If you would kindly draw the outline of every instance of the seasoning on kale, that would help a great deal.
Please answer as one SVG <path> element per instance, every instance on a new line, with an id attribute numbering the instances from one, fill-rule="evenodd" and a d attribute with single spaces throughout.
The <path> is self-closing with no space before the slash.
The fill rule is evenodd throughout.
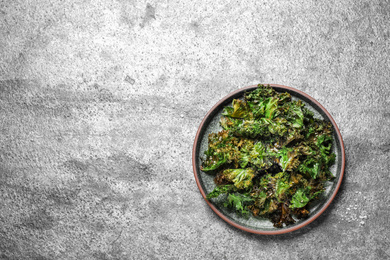
<path id="1" fill-rule="evenodd" d="M 244 215 L 251 213 L 255 216 L 265 217 L 271 220 L 276 228 L 295 223 L 295 219 L 306 218 L 309 214 L 308 205 L 324 191 L 324 183 L 335 178 L 328 168 L 335 162 L 335 155 L 332 151 L 332 127 L 330 123 L 314 117 L 314 113 L 305 107 L 304 102 L 292 100 L 290 93 L 279 93 L 269 86 L 259 85 L 257 89 L 251 92 L 245 93 L 243 100 L 234 99 L 231 106 L 225 107 L 221 117 L 220 124 L 223 130 L 209 135 L 208 146 L 202 163 L 201 170 L 210 174 L 215 174 L 215 189 L 206 196 L 208 200 L 221 196 L 224 201 L 224 206 Z"/>

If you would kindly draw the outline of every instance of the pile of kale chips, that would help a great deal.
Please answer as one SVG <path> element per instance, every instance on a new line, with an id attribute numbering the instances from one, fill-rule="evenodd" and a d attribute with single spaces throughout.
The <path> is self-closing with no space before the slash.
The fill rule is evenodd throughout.
<path id="1" fill-rule="evenodd" d="M 308 204 L 319 196 L 324 190 L 324 183 L 335 178 L 328 168 L 335 162 L 335 155 L 332 151 L 332 126 L 330 122 L 314 118 L 314 114 L 299 100 L 294 102 L 289 93 L 279 93 L 269 86 L 259 85 L 257 89 L 244 95 L 244 100 L 234 99 L 231 107 L 225 107 L 220 122 L 223 130 L 217 133 L 211 133 L 208 138 L 208 148 L 202 161 L 201 171 L 216 175 L 214 181 L 216 185 L 215 189 L 207 195 L 207 200 L 221 196 L 224 201 L 224 206 L 246 216 L 250 213 L 254 215 L 269 218 L 276 228 L 295 223 L 293 216 L 297 219 L 308 217 Z"/>

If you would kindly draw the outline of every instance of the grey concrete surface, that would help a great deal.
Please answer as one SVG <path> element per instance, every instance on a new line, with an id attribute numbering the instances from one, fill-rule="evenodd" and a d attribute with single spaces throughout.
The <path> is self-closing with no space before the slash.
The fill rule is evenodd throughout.
<path id="1" fill-rule="evenodd" d="M 119 0 L 97 1 L 0 1 L 0 259 L 390 259 L 389 207 L 390 103 L 389 69 L 390 27 L 390 1 L 369 1 L 152 1 Z M 344 182 L 334 202 L 319 219 L 299 231 L 279 236 L 264 236 L 247 233 L 231 227 L 214 214 L 201 197 L 192 173 L 191 150 L 197 129 L 206 112 L 220 99 L 236 89 L 257 83 L 277 83 L 300 89 L 317 99 L 332 114 L 340 129 L 345 142 L 347 162 Z"/>

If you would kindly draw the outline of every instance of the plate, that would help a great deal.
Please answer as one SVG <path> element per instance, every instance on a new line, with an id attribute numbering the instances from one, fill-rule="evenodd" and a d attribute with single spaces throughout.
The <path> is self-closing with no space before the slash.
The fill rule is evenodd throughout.
<path id="1" fill-rule="evenodd" d="M 301 220 L 297 220 L 294 224 L 281 228 L 276 228 L 269 219 L 250 216 L 246 218 L 228 210 L 216 199 L 210 201 L 206 199 L 206 195 L 215 188 L 214 175 L 204 173 L 200 170 L 201 162 L 201 158 L 208 146 L 208 135 L 213 132 L 218 132 L 222 130 L 219 121 L 222 113 L 225 106 L 231 105 L 233 99 L 238 99 L 243 98 L 245 92 L 253 91 L 258 87 L 255 85 L 245 87 L 231 93 L 222 99 L 216 104 L 212 108 L 205 116 L 200 125 L 196 134 L 193 147 L 192 158 L 193 169 L 196 182 L 201 194 L 207 203 L 215 213 L 225 221 L 235 227 L 245 231 L 258 234 L 269 235 L 282 234 L 297 230 L 307 225 L 312 222 L 322 214 L 334 199 L 340 187 L 343 178 L 345 166 L 345 152 L 342 137 L 338 128 L 334 120 L 326 109 L 317 101 L 302 91 L 286 86 L 274 84 L 263 84 L 272 86 L 278 92 L 287 92 L 291 94 L 293 100 L 302 100 L 307 108 L 314 112 L 315 117 L 331 122 L 333 129 L 334 140 L 333 147 L 333 151 L 336 155 L 335 164 L 329 169 L 336 178 L 331 182 L 327 182 L 322 196 L 310 205 L 310 213 L 308 218 Z"/>

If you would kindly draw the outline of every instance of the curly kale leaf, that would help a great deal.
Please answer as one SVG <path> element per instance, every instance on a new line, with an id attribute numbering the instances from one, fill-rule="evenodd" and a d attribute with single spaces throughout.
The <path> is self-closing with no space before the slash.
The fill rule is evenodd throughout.
<path id="1" fill-rule="evenodd" d="M 335 159 L 335 154 L 331 152 L 332 142 L 332 136 L 325 134 L 319 135 L 307 144 L 311 147 L 305 149 L 310 151 L 306 157 L 301 163 L 298 168 L 299 171 L 307 176 L 309 176 L 314 179 L 317 179 L 318 177 L 325 178 L 332 178 L 333 176 L 331 172 L 329 171 L 329 167 L 334 163 Z"/>
<path id="2" fill-rule="evenodd" d="M 283 177 L 285 178 L 281 178 L 277 179 L 275 190 L 275 196 L 279 202 L 281 202 L 288 196 L 287 191 L 289 190 L 290 186 L 288 180 L 288 176 Z"/>
<path id="3" fill-rule="evenodd" d="M 270 97 L 274 97 L 278 98 L 280 104 L 291 101 L 291 96 L 288 92 L 283 93 L 279 93 L 274 90 L 270 85 L 267 85 L 259 84 L 255 90 L 250 92 L 245 93 L 244 97 L 246 101 L 250 101 L 256 103 Z"/>
<path id="4" fill-rule="evenodd" d="M 265 191 L 259 191 L 255 193 L 253 193 L 255 194 L 251 196 L 255 199 L 255 202 L 254 203 L 257 208 L 263 208 L 267 198 L 267 195 Z"/>
<path id="5" fill-rule="evenodd" d="M 213 155 L 212 159 L 212 163 L 209 163 L 208 166 L 203 166 L 202 165 L 201 170 L 205 172 L 213 171 L 217 169 L 221 166 L 225 164 L 227 162 L 227 158 L 225 154 L 221 153 L 217 153 Z"/>
<path id="6" fill-rule="evenodd" d="M 322 166 L 321 162 L 316 159 L 312 157 L 310 157 L 306 159 L 299 165 L 298 170 L 303 173 L 307 176 L 309 176 L 314 179 L 316 179 L 320 174 L 321 166 Z"/>
<path id="7" fill-rule="evenodd" d="M 225 118 L 221 118 L 220 124 L 224 129 L 229 131 L 234 135 L 239 137 L 254 138 L 258 138 L 262 137 L 264 138 L 268 138 L 273 135 L 278 136 L 283 136 L 287 133 L 288 129 L 288 122 L 284 119 L 280 118 L 276 118 L 272 120 L 267 118 L 253 119 L 239 119 Z M 296 139 L 297 137 L 294 131 L 291 139 Z"/>
<path id="8" fill-rule="evenodd" d="M 238 99 L 234 99 L 232 103 L 232 106 L 234 107 L 225 107 L 222 115 L 227 116 L 233 118 L 252 118 L 253 116 L 252 112 L 248 104 L 244 101 Z"/>
<path id="9" fill-rule="evenodd" d="M 241 158 L 240 163 L 241 168 L 244 168 L 248 166 L 253 167 L 258 170 L 265 170 L 271 167 L 276 161 L 276 156 L 275 158 L 276 153 L 272 152 L 270 146 L 266 146 L 262 142 L 258 142 L 254 145 L 253 142 L 247 142 L 241 147 L 240 154 Z"/>
<path id="10" fill-rule="evenodd" d="M 310 190 L 310 186 L 307 187 L 309 188 L 299 188 L 295 193 L 292 198 L 290 208 L 301 208 L 305 206 L 310 200 L 309 192 Z"/>
<path id="11" fill-rule="evenodd" d="M 251 168 L 247 168 L 245 169 L 227 169 L 223 171 L 223 175 L 224 175 L 226 180 L 233 182 L 235 187 L 239 189 L 244 189 L 248 188 L 252 186 L 252 180 L 255 175 L 255 171 Z"/>
<path id="12" fill-rule="evenodd" d="M 267 169 L 272 166 L 275 161 L 275 153 L 274 153 L 261 142 L 257 142 L 253 147 L 249 154 L 249 162 L 257 168 L 257 169 L 262 170 Z"/>
<path id="13" fill-rule="evenodd" d="M 320 190 L 311 194 L 312 193 L 310 193 L 312 189 L 310 186 L 306 186 L 305 188 L 300 188 L 296 191 L 291 200 L 291 203 L 290 208 L 294 209 L 295 208 L 302 208 L 306 206 L 310 200 L 314 198 L 318 195 L 324 191 L 322 190 Z"/>
<path id="14" fill-rule="evenodd" d="M 290 189 L 292 185 L 290 183 L 290 174 L 284 172 L 280 172 L 280 173 L 274 175 L 270 174 L 267 174 L 262 177 L 259 182 L 257 186 L 257 190 L 258 189 L 255 193 L 255 195 L 259 195 L 263 192 L 267 193 L 266 194 L 267 199 L 271 199 L 275 201 L 276 202 L 281 202 L 290 195 Z"/>
<path id="15" fill-rule="evenodd" d="M 297 102 L 292 102 L 292 103 L 289 107 L 289 118 L 291 119 L 292 123 L 292 127 L 298 128 L 302 128 L 303 126 L 304 117 L 302 109 L 303 105 L 304 106 L 302 102 L 300 101 L 295 101 Z"/>
<path id="16" fill-rule="evenodd" d="M 317 143 L 316 143 L 319 149 L 321 156 L 321 157 L 325 164 L 329 166 L 330 165 L 334 162 L 335 157 L 336 156 L 331 153 L 332 143 L 332 137 L 329 135 L 322 134 L 317 137 Z"/>
<path id="17" fill-rule="evenodd" d="M 278 94 L 277 93 L 273 88 L 268 85 L 267 86 L 265 85 L 259 84 L 255 90 L 250 92 L 245 93 L 244 98 L 245 96 L 245 100 L 249 101 L 253 101 L 257 102 L 263 100 L 264 98 L 271 97 L 272 97 Z"/>
<path id="18" fill-rule="evenodd" d="M 254 102 L 250 101 L 247 101 L 247 103 L 249 107 L 252 112 L 252 114 L 253 118 L 258 119 L 263 118 L 265 114 L 266 103 L 263 101 Z"/>
<path id="19" fill-rule="evenodd" d="M 278 151 L 279 160 L 279 164 L 283 170 L 284 171 L 291 171 L 295 169 L 299 166 L 300 163 L 299 158 L 300 154 L 298 149 L 284 147 Z"/>
<path id="20" fill-rule="evenodd" d="M 221 122 L 221 125 L 225 125 L 227 131 L 228 130 L 233 133 L 233 135 L 240 137 L 253 138 L 255 138 L 261 136 L 269 136 L 270 134 L 268 130 L 268 124 L 266 121 L 260 120 L 247 120 L 234 119 L 230 120 L 226 120 Z"/>
<path id="21" fill-rule="evenodd" d="M 247 166 L 251 159 L 250 155 L 250 151 L 252 150 L 254 146 L 253 141 L 249 140 L 246 140 L 246 141 L 242 143 L 240 151 L 240 166 L 241 168 L 245 168 Z"/>
<path id="22" fill-rule="evenodd" d="M 209 193 L 206 197 L 208 199 L 215 198 L 222 194 L 230 193 L 231 192 L 235 192 L 237 190 L 235 186 L 231 184 L 226 184 L 228 185 L 224 185 L 216 186 L 213 191 Z"/>
<path id="23" fill-rule="evenodd" d="M 269 120 L 265 121 L 268 123 L 268 130 L 272 135 L 283 136 L 284 136 L 287 131 L 288 127 L 287 124 L 287 120 L 283 118 L 276 118 L 273 120 Z"/>
<path id="24" fill-rule="evenodd" d="M 265 202 L 263 207 L 261 211 L 260 210 L 260 215 L 269 215 L 274 212 L 278 209 L 278 204 L 277 200 L 273 199 L 267 199 Z"/>
<path id="25" fill-rule="evenodd" d="M 301 100 L 297 101 L 293 101 L 286 103 L 280 108 L 282 112 L 281 112 L 280 116 L 284 118 L 288 121 L 290 126 L 296 128 L 303 128 L 304 124 L 304 112 L 303 110 L 304 106 L 304 102 L 303 104 Z"/>
<path id="26" fill-rule="evenodd" d="M 265 111 L 265 118 L 269 119 L 273 119 L 276 115 L 278 111 L 277 109 L 278 107 L 278 103 L 279 99 L 275 97 L 271 97 L 266 100 Z"/>
<path id="27" fill-rule="evenodd" d="M 225 203 L 224 204 L 225 207 L 231 208 L 239 213 L 243 215 L 247 215 L 249 213 L 248 206 L 253 204 L 254 203 L 254 199 L 248 194 L 236 193 L 229 193 L 229 194 Z"/>
<path id="28" fill-rule="evenodd" d="M 206 157 L 200 169 L 205 172 L 213 171 L 219 168 L 223 165 L 233 163 L 237 166 L 240 159 L 240 156 L 238 144 L 240 143 L 241 139 L 237 138 L 228 134 L 230 133 L 226 131 L 221 131 L 217 134 L 213 133 L 209 135 L 209 145 L 208 150 L 205 151 L 205 155 Z"/>

